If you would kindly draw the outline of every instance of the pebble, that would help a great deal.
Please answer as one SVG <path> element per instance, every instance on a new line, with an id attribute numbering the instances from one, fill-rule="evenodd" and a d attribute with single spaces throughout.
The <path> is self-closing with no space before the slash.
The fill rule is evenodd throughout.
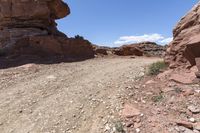
<path id="1" fill-rule="evenodd" d="M 135 89 L 139 89 L 141 87 L 137 85 L 134 86 Z"/>
<path id="2" fill-rule="evenodd" d="M 193 123 L 195 123 L 196 122 L 195 118 L 190 118 L 189 121 Z"/>
<path id="3" fill-rule="evenodd" d="M 200 93 L 200 90 L 195 90 L 196 93 Z"/>
<path id="4" fill-rule="evenodd" d="M 141 131 L 138 127 L 136 130 L 137 133 L 139 133 Z"/>
<path id="5" fill-rule="evenodd" d="M 141 117 L 145 116 L 143 115 L 145 114 L 140 114 Z"/>
<path id="6" fill-rule="evenodd" d="M 126 125 L 126 127 L 130 127 L 135 124 L 132 122 L 127 122 Z"/>

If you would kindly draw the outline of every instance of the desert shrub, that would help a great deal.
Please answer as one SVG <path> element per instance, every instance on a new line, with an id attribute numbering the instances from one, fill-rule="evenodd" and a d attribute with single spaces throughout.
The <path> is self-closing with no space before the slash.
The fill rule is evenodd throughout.
<path id="1" fill-rule="evenodd" d="M 156 103 L 157 102 L 159 102 L 163 100 L 164 98 L 163 94 L 160 94 L 152 97 L 152 101 Z"/>
<path id="2" fill-rule="evenodd" d="M 116 122 L 115 125 L 116 131 L 119 133 L 125 133 L 125 131 L 122 123 L 120 122 Z"/>
<path id="3" fill-rule="evenodd" d="M 156 75 L 160 73 L 160 71 L 165 69 L 166 67 L 167 69 L 167 66 L 165 62 L 163 61 L 160 61 L 156 62 L 152 64 L 148 67 L 148 75 Z"/>
<path id="4" fill-rule="evenodd" d="M 176 86 L 175 91 L 176 93 L 180 94 L 182 92 L 181 88 L 177 87 Z"/>
<path id="5" fill-rule="evenodd" d="M 75 39 L 79 39 L 84 40 L 84 37 L 80 36 L 81 35 L 77 35 L 76 34 Z"/>

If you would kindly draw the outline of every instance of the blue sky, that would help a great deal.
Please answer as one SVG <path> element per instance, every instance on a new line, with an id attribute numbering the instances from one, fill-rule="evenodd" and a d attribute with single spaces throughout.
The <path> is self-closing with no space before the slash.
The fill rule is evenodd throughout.
<path id="1" fill-rule="evenodd" d="M 163 44 L 170 41 L 172 36 L 172 30 L 181 17 L 187 13 L 199 0 L 63 0 L 67 2 L 71 9 L 71 14 L 65 18 L 57 21 L 59 29 L 70 37 L 72 37 L 78 34 L 89 40 L 94 44 L 110 46 L 118 46 L 124 43 L 132 43 L 142 41 L 155 41 Z"/>

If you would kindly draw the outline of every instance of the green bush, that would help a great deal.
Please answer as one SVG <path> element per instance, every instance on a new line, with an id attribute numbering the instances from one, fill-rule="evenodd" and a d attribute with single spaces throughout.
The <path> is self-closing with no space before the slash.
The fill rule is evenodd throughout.
<path id="1" fill-rule="evenodd" d="M 165 97 L 161 94 L 157 95 L 152 97 L 152 101 L 156 103 L 157 102 L 159 102 L 163 100 L 164 98 Z"/>
<path id="2" fill-rule="evenodd" d="M 156 75 L 160 73 L 160 71 L 165 69 L 166 67 L 167 69 L 167 66 L 165 62 L 163 61 L 158 61 L 158 62 L 151 64 L 148 68 L 148 75 Z"/>

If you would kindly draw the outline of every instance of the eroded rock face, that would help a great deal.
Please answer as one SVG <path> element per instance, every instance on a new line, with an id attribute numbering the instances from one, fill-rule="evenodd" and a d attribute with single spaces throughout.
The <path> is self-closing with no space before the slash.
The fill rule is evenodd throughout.
<path id="1" fill-rule="evenodd" d="M 67 38 L 67 36 L 57 30 L 56 24 L 55 20 L 62 18 L 70 14 L 70 10 L 67 4 L 66 4 L 61 0 L 1 0 L 0 3 L 0 47 L 1 51 L 5 52 L 6 55 L 13 54 L 27 54 L 60 55 L 65 55 L 71 57 L 77 56 L 84 57 L 90 57 L 94 55 L 92 51 L 92 47 L 89 41 L 82 39 L 73 39 Z"/>
<path id="2" fill-rule="evenodd" d="M 114 48 L 114 52 L 113 50 L 114 54 L 121 56 L 128 56 L 132 55 L 139 56 L 143 56 L 143 51 L 138 48 L 134 45 L 124 45 L 120 47 L 115 49 Z"/>
<path id="3" fill-rule="evenodd" d="M 159 45 L 153 42 L 140 42 L 142 43 L 137 43 L 128 45 L 124 45 L 120 47 L 113 50 L 114 54 L 119 55 L 127 56 L 129 55 L 144 56 L 142 55 L 155 56 L 162 57 L 164 54 L 166 50 L 166 47 L 164 46 Z"/>
<path id="4" fill-rule="evenodd" d="M 186 66 L 188 62 L 192 66 L 196 65 L 196 63 L 195 58 L 200 57 L 200 13 L 200 1 L 198 4 L 194 6 L 192 10 L 185 16 L 183 17 L 179 23 L 178 23 L 173 32 L 174 38 L 174 39 L 167 49 L 167 53 L 165 59 L 166 62 L 169 63 L 171 68 L 175 68 L 181 66 Z"/>
<path id="5" fill-rule="evenodd" d="M 143 51 L 145 55 L 151 56 L 162 57 L 164 56 L 166 50 L 166 46 L 162 46 L 157 44 L 158 43 L 152 42 L 140 42 L 142 43 L 132 44 L 134 45 L 139 49 Z"/>

